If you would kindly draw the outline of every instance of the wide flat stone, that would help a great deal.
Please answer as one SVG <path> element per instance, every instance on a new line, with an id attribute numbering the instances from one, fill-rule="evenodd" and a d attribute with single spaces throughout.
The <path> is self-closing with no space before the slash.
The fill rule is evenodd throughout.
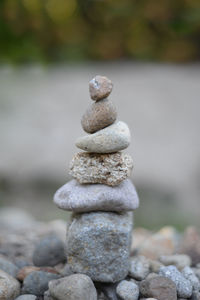
<path id="1" fill-rule="evenodd" d="M 119 152 L 108 154 L 98 154 L 92 153 L 80 152 L 75 154 L 70 164 L 70 173 L 78 182 L 82 184 L 91 183 L 99 183 L 108 185 L 115 186 L 119 184 L 132 174 L 131 173 L 133 166 L 133 161 L 130 155 Z"/>
<path id="2" fill-rule="evenodd" d="M 115 107 L 113 103 L 107 99 L 102 100 L 94 103 L 90 105 L 84 114 L 81 120 L 81 123 L 84 130 L 88 133 L 93 133 L 106 127 L 114 123 L 117 117 L 117 112 Z"/>
<path id="3" fill-rule="evenodd" d="M 132 213 L 125 213 L 119 214 L 111 212 L 90 212 L 92 213 L 76 214 L 74 215 L 67 231 L 67 235 L 66 252 L 69 265 L 74 273 L 82 273 L 88 275 L 93 281 L 108 282 L 116 282 L 125 278 L 128 273 L 130 248 L 133 218 Z"/>
<path id="4" fill-rule="evenodd" d="M 113 124 L 95 133 L 78 138 L 76 142 L 76 146 L 79 148 L 88 152 L 97 153 L 111 153 L 119 151 L 125 149 L 129 146 L 131 138 L 130 133 L 130 131 L 126 123 L 120 121 L 118 122 Z"/>
<path id="5" fill-rule="evenodd" d="M 54 197 L 54 201 L 57 206 L 62 209 L 75 212 L 103 211 L 115 211 L 119 212 L 124 211 L 131 211 L 135 209 L 139 206 L 139 201 L 137 193 L 135 188 L 131 181 L 127 179 L 117 186 L 113 187 L 107 185 L 101 184 L 80 184 L 75 180 L 70 181 L 59 189 L 56 193 Z"/>

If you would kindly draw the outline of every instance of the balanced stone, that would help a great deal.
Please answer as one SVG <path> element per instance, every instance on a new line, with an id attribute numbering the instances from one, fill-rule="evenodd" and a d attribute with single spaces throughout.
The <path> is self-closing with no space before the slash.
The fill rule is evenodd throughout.
<path id="1" fill-rule="evenodd" d="M 105 98 L 111 93 L 113 86 L 112 82 L 107 77 L 103 76 L 97 75 L 89 82 L 89 87 L 90 95 L 93 100 L 98 101 L 104 98 Z"/>
<path id="2" fill-rule="evenodd" d="M 130 131 L 126 123 L 120 121 L 118 122 L 113 124 L 95 133 L 78 138 L 76 142 L 76 146 L 79 148 L 88 152 L 99 153 L 111 153 L 119 151 L 125 149 L 129 146 L 131 137 L 130 135 Z"/>
<path id="3" fill-rule="evenodd" d="M 117 112 L 115 107 L 113 103 L 107 99 L 103 99 L 103 100 L 96 102 L 89 106 L 82 118 L 81 123 L 84 130 L 88 133 L 93 133 L 110 125 L 113 124 L 117 117 Z"/>
<path id="4" fill-rule="evenodd" d="M 137 193 L 134 186 L 130 180 L 128 178 L 117 186 L 113 187 L 102 184 L 80 184 L 75 180 L 70 181 L 59 189 L 56 193 L 54 197 L 54 201 L 57 206 L 62 209 L 77 212 L 102 211 L 130 211 L 136 209 L 139 205 L 139 201 Z"/>
<path id="5" fill-rule="evenodd" d="M 93 153 L 79 152 L 73 158 L 70 164 L 70 173 L 78 182 L 82 184 L 91 183 L 99 183 L 108 185 L 115 186 L 119 184 L 124 180 L 131 175 L 131 173 L 133 166 L 133 161 L 130 155 L 119 152 L 114 153 L 110 154 L 97 154 Z"/>
<path id="6" fill-rule="evenodd" d="M 67 230 L 67 239 L 66 248 L 68 263 L 71 267 L 74 273 L 82 273 L 88 275 L 93 281 L 108 282 L 116 282 L 125 278 L 128 273 L 129 265 L 129 259 L 133 217 L 131 212 L 118 214 L 111 212 L 89 212 L 91 213 L 75 214 Z"/>

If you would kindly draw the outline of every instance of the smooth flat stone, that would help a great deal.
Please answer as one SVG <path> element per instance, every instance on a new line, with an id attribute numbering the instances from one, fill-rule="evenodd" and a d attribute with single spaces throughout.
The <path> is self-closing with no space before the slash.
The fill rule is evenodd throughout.
<path id="1" fill-rule="evenodd" d="M 70 164 L 70 173 L 78 182 L 82 184 L 89 183 L 99 183 L 108 185 L 115 186 L 119 184 L 130 176 L 133 166 L 133 161 L 130 155 L 119 152 L 108 154 L 102 154 L 92 153 L 80 152 L 75 154 Z"/>
<path id="2" fill-rule="evenodd" d="M 131 138 L 130 133 L 130 131 L 126 123 L 125 123 L 121 121 L 118 122 L 113 124 L 97 132 L 90 135 L 84 136 L 77 139 L 76 144 L 77 147 L 88 152 L 97 153 L 111 153 L 119 151 L 125 149 L 129 146 Z"/>
<path id="3" fill-rule="evenodd" d="M 108 97 L 112 90 L 113 86 L 111 80 L 104 76 L 96 75 L 89 83 L 89 89 L 90 95 L 93 101 L 98 101 L 107 97 Z"/>
<path id="4" fill-rule="evenodd" d="M 74 273 L 80 273 L 88 275 L 93 281 L 108 282 L 116 282 L 125 278 L 128 272 L 129 264 L 130 247 L 131 241 L 132 230 L 133 214 L 129 212 L 128 213 L 100 212 L 89 212 L 91 213 L 74 214 L 72 219 L 68 227 L 67 231 L 66 252 L 69 265 Z"/>
<path id="5" fill-rule="evenodd" d="M 57 206 L 62 209 L 77 212 L 102 211 L 115 211 L 119 212 L 124 211 L 131 211 L 136 209 L 139 205 L 139 201 L 137 193 L 134 186 L 128 178 L 119 185 L 115 187 L 111 187 L 106 185 L 100 184 L 79 184 L 76 180 L 72 180 L 60 188 L 56 193 L 54 197 L 54 201 Z"/>
<path id="6" fill-rule="evenodd" d="M 103 100 L 91 104 L 84 114 L 81 121 L 82 126 L 84 130 L 88 133 L 93 133 L 106 127 L 114 123 L 117 117 L 117 112 L 115 107 L 113 103 L 107 99 L 103 99 Z"/>

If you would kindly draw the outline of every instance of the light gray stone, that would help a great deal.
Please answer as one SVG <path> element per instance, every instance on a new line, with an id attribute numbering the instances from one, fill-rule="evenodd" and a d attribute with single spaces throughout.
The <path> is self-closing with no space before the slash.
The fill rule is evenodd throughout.
<path id="1" fill-rule="evenodd" d="M 75 274 L 73 275 L 49 282 L 49 291 L 51 296 L 57 300 L 97 300 L 97 293 L 94 285 L 92 281 L 87 275 L 81 274 Z"/>
<path id="2" fill-rule="evenodd" d="M 199 280 L 192 269 L 189 267 L 185 267 L 182 271 L 183 276 L 188 280 L 189 280 L 192 285 L 194 290 L 200 291 L 200 282 Z"/>
<path id="3" fill-rule="evenodd" d="M 168 266 L 164 267 L 161 267 L 159 273 L 159 275 L 166 277 L 172 280 L 176 285 L 178 297 L 183 298 L 187 298 L 191 297 L 192 293 L 192 285 L 189 280 L 185 279 L 185 278 L 178 270 L 175 266 Z"/>
<path id="4" fill-rule="evenodd" d="M 139 296 L 139 289 L 137 285 L 133 282 L 132 281 L 122 280 L 118 285 L 116 290 L 117 294 L 120 298 L 120 299 L 125 300 L 138 300 Z"/>
<path id="5" fill-rule="evenodd" d="M 174 265 L 180 270 L 182 270 L 184 267 L 192 265 L 191 264 L 191 259 L 188 255 L 182 254 L 175 254 L 173 255 L 163 255 L 159 258 L 160 262 L 167 266 L 170 265 Z"/>
<path id="6" fill-rule="evenodd" d="M 139 206 L 139 201 L 137 193 L 131 181 L 128 179 L 121 183 L 117 186 L 113 187 L 107 185 L 101 184 L 79 184 L 75 179 L 69 182 L 59 189 L 56 193 L 54 197 L 54 201 L 57 206 L 62 209 L 77 212 L 102 211 L 131 211 L 135 209 Z"/>
<path id="7" fill-rule="evenodd" d="M 100 101 L 92 104 L 91 104 L 86 111 L 83 116 L 81 120 L 81 123 L 84 130 L 88 133 L 93 133 L 106 127 L 114 123 L 117 117 L 117 113 L 116 109 L 114 105 L 111 101 L 107 99 L 104 99 Z"/>
<path id="8" fill-rule="evenodd" d="M 21 295 L 14 300 L 36 300 L 37 298 L 37 296 L 29 294 L 23 294 L 25 295 Z"/>
<path id="9" fill-rule="evenodd" d="M 129 259 L 131 239 L 133 217 L 132 213 L 123 213 L 119 214 L 111 212 L 89 212 L 91 213 L 78 214 L 74 215 L 67 231 L 67 244 L 66 249 L 67 253 L 68 263 L 74 273 L 83 273 L 88 275 L 93 281 L 108 282 L 116 282 L 125 278 L 128 272 L 129 264 Z"/>
<path id="10" fill-rule="evenodd" d="M 54 266 L 59 263 L 64 262 L 66 261 L 65 248 L 64 242 L 54 234 L 45 237 L 40 240 L 36 246 L 33 253 L 33 262 L 35 266 Z"/>
<path id="11" fill-rule="evenodd" d="M 78 152 L 73 158 L 70 164 L 70 173 L 78 182 L 82 184 L 91 183 L 99 183 L 108 185 L 115 186 L 119 184 L 132 174 L 131 173 L 133 166 L 133 161 L 130 155 L 119 152 L 114 153 L 110 154 L 98 154 L 82 152 Z"/>
<path id="12" fill-rule="evenodd" d="M 9 260 L 2 256 L 0 256 L 0 269 L 4 271 L 13 277 L 16 277 L 19 270 L 19 268 L 13 263 L 9 261 Z"/>
<path id="13" fill-rule="evenodd" d="M 14 300 L 20 293 L 20 283 L 14 278 L 7 273 L 2 270 L 0 270 L 0 299 L 3 300 Z"/>
<path id="14" fill-rule="evenodd" d="M 137 280 L 141 280 L 145 279 L 145 277 L 149 274 L 150 270 L 150 265 L 148 260 L 143 256 L 138 256 L 131 259 L 129 271 L 129 276 Z"/>
<path id="15" fill-rule="evenodd" d="M 130 131 L 126 123 L 125 123 L 121 121 L 118 122 L 113 124 L 95 133 L 78 138 L 76 142 L 76 146 L 81 149 L 88 152 L 95 153 L 111 153 L 115 152 L 120 151 L 127 148 L 129 146 L 131 138 L 130 133 Z"/>
<path id="16" fill-rule="evenodd" d="M 113 86 L 111 80 L 104 76 L 96 75 L 89 83 L 89 87 L 90 95 L 92 99 L 93 100 L 98 101 L 102 99 L 107 97 L 111 93 Z"/>

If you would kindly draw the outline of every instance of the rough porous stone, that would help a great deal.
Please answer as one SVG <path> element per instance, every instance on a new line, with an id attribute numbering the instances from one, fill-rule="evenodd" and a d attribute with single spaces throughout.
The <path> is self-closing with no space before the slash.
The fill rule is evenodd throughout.
<path id="1" fill-rule="evenodd" d="M 118 285 L 116 290 L 117 294 L 120 298 L 120 299 L 125 300 L 138 300 L 139 296 L 139 289 L 137 285 L 133 282 L 132 281 L 122 280 Z"/>
<path id="2" fill-rule="evenodd" d="M 0 257 L 0 270 L 3 270 L 4 271 L 13 277 L 15 277 L 16 279 L 17 274 L 19 270 L 19 269 L 16 265 L 5 258 L 1 256 Z"/>
<path id="3" fill-rule="evenodd" d="M 91 104 L 84 114 L 81 120 L 81 123 L 84 130 L 88 133 L 93 133 L 106 127 L 114 123 L 117 117 L 117 113 L 116 109 L 114 105 L 111 101 L 107 99 L 104 99 L 100 101 L 92 104 Z"/>
<path id="4" fill-rule="evenodd" d="M 107 185 L 101 184 L 79 184 L 76 180 L 72 180 L 59 189 L 56 193 L 54 197 L 54 202 L 59 208 L 75 212 L 103 211 L 116 211 L 120 212 L 125 211 L 131 211 L 135 209 L 139 206 L 139 201 L 137 193 L 132 183 L 129 179 L 127 179 L 121 183 L 117 186 L 113 187 Z"/>
<path id="5" fill-rule="evenodd" d="M 49 291 L 51 296 L 57 300 L 97 300 L 97 293 L 94 285 L 91 279 L 87 276 L 83 274 L 75 274 L 58 280 L 54 280 L 49 283 Z"/>
<path id="6" fill-rule="evenodd" d="M 0 270 L 0 299 L 3 300 L 14 300 L 20 293 L 20 283 L 14 278 L 7 273 L 2 270 Z"/>
<path id="7" fill-rule="evenodd" d="M 16 298 L 15 300 L 37 300 L 37 296 L 29 294 L 24 294 L 26 295 L 22 295 Z"/>
<path id="8" fill-rule="evenodd" d="M 108 282 L 116 282 L 125 278 L 128 272 L 129 264 L 130 245 L 131 241 L 132 223 L 133 216 L 132 213 L 124 213 L 120 214 L 109 212 L 92 212 L 90 213 L 78 214 L 74 215 L 72 221 L 67 230 L 67 243 L 66 250 L 68 259 L 68 263 L 71 267 L 74 273 L 80 273 L 87 274 L 93 281 Z"/>
<path id="9" fill-rule="evenodd" d="M 200 282 L 199 280 L 192 269 L 189 267 L 185 267 L 182 271 L 182 275 L 188 280 L 189 280 L 192 285 L 194 290 L 200 291 Z"/>
<path id="10" fill-rule="evenodd" d="M 70 173 L 78 182 L 82 184 L 91 183 L 99 183 L 114 186 L 118 185 L 128 177 L 130 177 L 133 166 L 133 161 L 130 155 L 119 152 L 110 154 L 96 154 L 92 153 L 78 152 L 73 158 L 70 164 Z"/>
<path id="11" fill-rule="evenodd" d="M 187 298 L 191 297 L 192 293 L 192 285 L 189 280 L 185 279 L 185 278 L 178 270 L 175 266 L 167 266 L 165 267 L 161 267 L 159 273 L 159 275 L 166 277 L 170 279 L 176 284 L 177 292 L 178 296 L 183 298 Z"/>
<path id="12" fill-rule="evenodd" d="M 150 270 L 150 265 L 148 260 L 143 256 L 139 256 L 132 259 L 131 259 L 129 271 L 129 276 L 137 280 L 141 280 L 145 279 L 145 277 L 149 274 Z"/>
<path id="13" fill-rule="evenodd" d="M 96 75 L 89 83 L 89 89 L 90 95 L 93 100 L 98 101 L 102 99 L 107 97 L 111 93 L 113 86 L 111 80 L 104 76 Z"/>
<path id="14" fill-rule="evenodd" d="M 65 246 L 62 240 L 60 240 L 57 236 L 53 235 L 52 235 L 45 237 L 38 242 L 40 243 L 37 244 L 33 253 L 33 262 L 35 266 L 54 266 L 57 264 L 66 260 L 65 250 Z"/>
<path id="15" fill-rule="evenodd" d="M 170 265 L 174 265 L 180 270 L 182 270 L 184 267 L 192 265 L 191 264 L 191 259 L 188 255 L 180 254 L 175 254 L 173 255 L 163 255 L 159 258 L 160 262 L 167 266 Z"/>
<path id="16" fill-rule="evenodd" d="M 177 292 L 175 283 L 170 279 L 165 277 L 160 276 L 154 277 L 143 280 L 140 285 L 140 291 L 143 297 L 151 297 L 155 298 L 159 300 L 176 300 L 177 298 Z"/>
<path id="17" fill-rule="evenodd" d="M 60 278 L 60 276 L 56 274 L 46 272 L 42 271 L 35 271 L 31 273 L 24 279 L 23 286 L 22 290 L 23 294 L 33 294 L 37 296 L 42 296 L 47 289 L 48 291 L 48 284 L 51 280 Z"/>
<path id="18" fill-rule="evenodd" d="M 118 121 L 118 122 L 111 125 L 103 129 L 102 129 L 95 133 L 78 138 L 76 142 L 76 146 L 81 149 L 88 152 L 93 153 L 111 153 L 115 152 L 120 151 L 127 148 L 129 146 L 131 138 L 130 133 L 130 131 L 126 123 L 122 122 L 123 121 Z"/>

